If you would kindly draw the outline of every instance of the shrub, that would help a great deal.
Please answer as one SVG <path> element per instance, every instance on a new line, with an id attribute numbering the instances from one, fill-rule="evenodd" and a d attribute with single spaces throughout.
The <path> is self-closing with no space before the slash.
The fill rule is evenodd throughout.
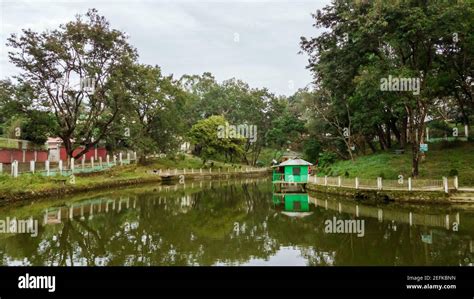
<path id="1" fill-rule="evenodd" d="M 329 166 L 330 165 L 337 161 L 337 156 L 335 153 L 329 152 L 325 152 L 320 155 L 319 160 L 318 166 L 323 167 Z"/>
<path id="2" fill-rule="evenodd" d="M 456 169 L 451 169 L 449 172 L 449 176 L 457 176 L 458 174 L 458 170 Z"/>

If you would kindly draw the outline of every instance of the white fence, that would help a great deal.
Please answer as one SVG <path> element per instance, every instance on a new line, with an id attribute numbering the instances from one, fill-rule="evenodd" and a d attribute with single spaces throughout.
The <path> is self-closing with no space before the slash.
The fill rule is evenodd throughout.
<path id="1" fill-rule="evenodd" d="M 409 179 L 389 180 L 385 180 L 380 177 L 373 179 L 350 178 L 336 177 L 322 177 L 312 176 L 309 181 L 318 185 L 342 187 L 371 190 L 396 190 L 419 191 L 443 191 L 448 193 L 449 189 L 457 190 L 459 188 L 457 176 L 450 178 L 444 177 L 439 180 L 430 179 L 430 180 L 417 179 L 407 178 Z"/>
<path id="2" fill-rule="evenodd" d="M 198 168 L 200 169 L 191 168 L 157 169 L 150 172 L 152 172 L 161 175 L 167 175 L 188 174 L 212 174 L 221 173 L 225 174 L 234 173 L 248 173 L 263 172 L 267 172 L 269 168 L 240 167 L 242 168 L 221 167 L 219 168 Z"/>
<path id="3" fill-rule="evenodd" d="M 136 152 L 128 152 L 124 154 L 121 152 L 113 156 L 107 155 L 105 159 L 101 157 L 96 158 L 92 157 L 90 159 L 80 158 L 78 161 L 72 158 L 68 161 L 50 162 L 51 161 L 37 162 L 33 160 L 23 163 L 15 161 L 9 164 L 4 164 L 0 163 L 0 175 L 10 175 L 13 177 L 17 177 L 22 174 L 31 174 L 36 173 L 47 176 L 53 176 L 57 175 L 68 176 L 75 173 L 82 173 L 97 172 L 105 170 L 115 166 L 129 164 L 137 161 L 137 157 Z"/>

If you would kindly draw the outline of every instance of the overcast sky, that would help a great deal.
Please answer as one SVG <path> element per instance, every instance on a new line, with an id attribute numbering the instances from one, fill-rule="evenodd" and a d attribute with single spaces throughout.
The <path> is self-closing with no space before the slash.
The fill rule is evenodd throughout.
<path id="1" fill-rule="evenodd" d="M 162 0 L 148 1 L 107 1 L 103 0 L 85 1 L 70 0 L 66 1 L 20 1 L 0 0 L 1 6 L 0 36 L 1 40 L 0 79 L 19 73 L 17 69 L 8 61 L 6 43 L 7 37 L 12 33 L 20 33 L 21 29 L 28 28 L 40 31 L 50 28 L 57 28 L 59 24 L 72 20 L 77 13 L 84 14 L 90 8 L 95 8 L 110 21 L 112 27 L 125 32 L 130 36 L 130 43 L 138 50 L 140 62 L 160 66 L 165 74 L 173 74 L 177 78 L 184 74 L 201 74 L 206 71 L 210 72 L 220 81 L 234 77 L 244 80 L 252 87 L 267 87 L 272 93 L 289 95 L 311 82 L 311 75 L 305 67 L 307 63 L 307 56 L 298 54 L 300 36 L 314 36 L 320 33 L 312 25 L 311 13 L 329 4 L 331 0 L 325 0 L 221 1 L 166 1 Z"/>

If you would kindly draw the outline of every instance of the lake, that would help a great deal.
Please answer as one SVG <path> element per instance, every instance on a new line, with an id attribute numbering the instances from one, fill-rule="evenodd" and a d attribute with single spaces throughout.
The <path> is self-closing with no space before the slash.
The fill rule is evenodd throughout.
<path id="1" fill-rule="evenodd" d="M 144 265 L 308 265 L 312 266 L 375 265 L 457 265 L 473 266 L 474 261 L 474 210 L 463 206 L 435 206 L 388 204 L 371 204 L 334 196 L 315 194 L 273 194 L 271 181 L 265 178 L 224 181 L 196 181 L 173 185 L 147 185 L 23 203 L 0 207 L 0 220 L 4 230 L 0 235 L 0 256 L 2 265 L 98 265 Z"/>

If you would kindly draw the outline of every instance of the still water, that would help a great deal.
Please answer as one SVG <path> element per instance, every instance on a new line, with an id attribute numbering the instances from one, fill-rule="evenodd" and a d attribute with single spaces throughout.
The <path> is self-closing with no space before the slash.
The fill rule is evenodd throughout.
<path id="1" fill-rule="evenodd" d="M 37 225 L 37 232 L 12 233 L 7 231 L 0 232 L 0 257 L 2 265 L 270 265 L 461 265 L 472 266 L 474 262 L 474 210 L 466 207 L 426 206 L 387 204 L 379 205 L 357 202 L 350 199 L 311 194 L 272 194 L 271 181 L 262 178 L 227 181 L 197 181 L 183 185 L 135 187 L 73 197 L 44 200 L 0 208 L 0 220 L 6 225 L 14 220 L 33 220 Z M 354 232 L 330 232 L 326 226 L 336 220 L 352 220 L 363 221 L 363 236 Z"/>

